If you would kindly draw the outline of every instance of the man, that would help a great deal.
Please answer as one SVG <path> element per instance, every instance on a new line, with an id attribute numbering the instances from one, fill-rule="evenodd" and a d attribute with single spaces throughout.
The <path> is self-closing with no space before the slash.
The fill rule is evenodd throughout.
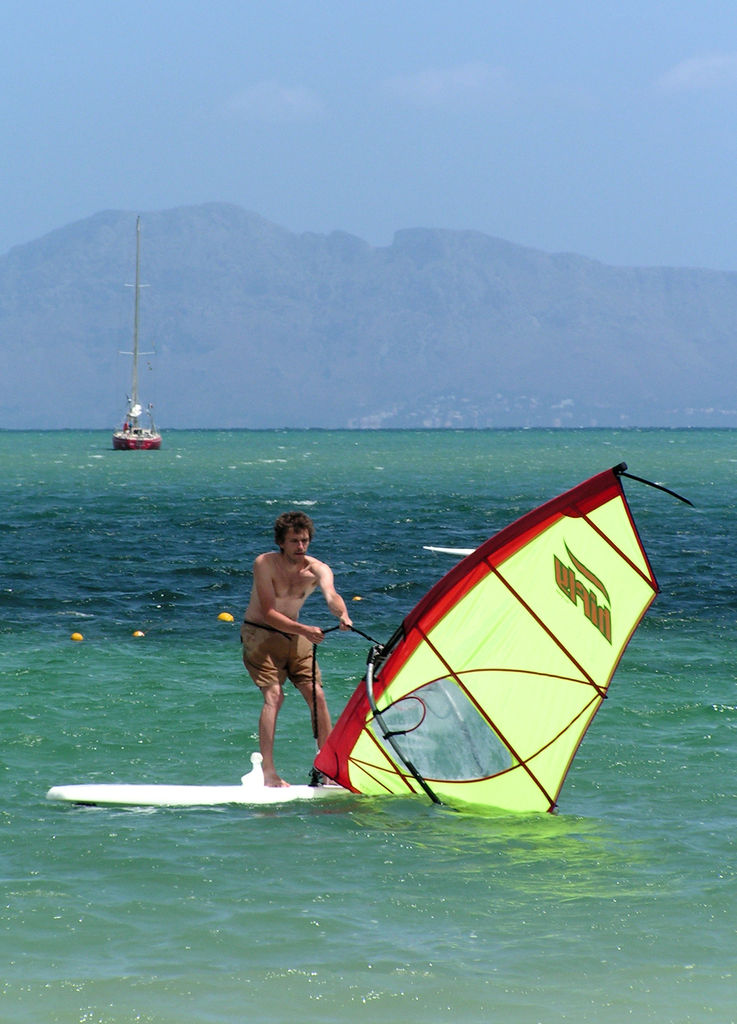
<path id="1" fill-rule="evenodd" d="M 277 716 L 284 699 L 283 684 L 288 677 L 312 709 L 316 708 L 317 746 L 322 745 L 331 728 L 330 716 L 322 686 L 320 672 L 315 660 L 313 680 L 313 646 L 324 639 L 323 629 L 298 622 L 304 601 L 316 588 L 320 588 L 330 611 L 339 619 L 341 629 L 348 630 L 353 626 L 344 601 L 335 589 L 333 574 L 328 565 L 306 554 L 314 533 L 314 525 L 310 517 L 300 512 L 288 512 L 279 516 L 274 525 L 274 537 L 279 550 L 261 554 L 254 560 L 252 589 L 241 632 L 244 664 L 254 682 L 261 690 L 264 702 L 259 719 L 259 742 L 262 755 L 265 785 L 274 787 L 287 785 L 276 772 L 273 751 Z"/>

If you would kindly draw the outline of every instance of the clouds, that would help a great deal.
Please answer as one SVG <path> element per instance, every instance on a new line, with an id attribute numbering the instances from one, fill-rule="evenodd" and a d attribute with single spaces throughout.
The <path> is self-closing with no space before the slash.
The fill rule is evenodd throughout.
<path id="1" fill-rule="evenodd" d="M 584 105 L 582 96 L 590 107 L 593 103 L 591 86 L 581 81 L 575 87 L 551 81 L 537 86 L 536 95 L 528 95 L 531 86 L 521 88 L 506 67 L 479 61 L 470 61 L 447 66 L 425 67 L 412 72 L 389 75 L 380 80 L 363 82 L 362 88 L 353 91 L 353 98 L 367 109 L 386 100 L 410 110 L 430 112 L 469 109 L 501 109 L 522 101 L 524 96 L 534 104 L 545 106 L 545 98 L 554 95 L 576 109 Z M 246 86 L 227 100 L 228 114 L 244 121 L 274 123 L 296 123 L 319 120 L 335 113 L 344 100 L 334 92 L 324 94 L 309 85 L 290 84 L 274 79 L 265 79 Z M 654 81 L 652 88 L 660 96 L 714 93 L 737 94 L 737 53 L 713 53 L 685 58 Z"/>
<path id="2" fill-rule="evenodd" d="M 683 60 L 660 77 L 656 84 L 658 92 L 665 95 L 671 95 L 688 93 L 724 91 L 737 93 L 737 54 L 715 54 L 693 57 Z"/>
<path id="3" fill-rule="evenodd" d="M 383 92 L 411 106 L 427 108 L 440 107 L 462 104 L 496 103 L 507 98 L 511 87 L 505 69 L 478 62 L 471 62 L 452 67 L 426 69 L 410 74 L 396 76 L 386 79 L 382 86 Z"/>
<path id="4" fill-rule="evenodd" d="M 324 105 L 322 99 L 315 91 L 303 86 L 290 86 L 271 80 L 265 80 L 247 87 L 229 99 L 227 105 L 229 112 L 245 120 L 268 122 L 298 122 L 320 118 L 324 112 Z"/>
<path id="5" fill-rule="evenodd" d="M 470 62 L 445 68 L 430 68 L 386 78 L 382 81 L 364 83 L 363 102 L 368 105 L 387 98 L 408 108 L 432 110 L 459 107 L 499 105 L 511 95 L 511 85 L 505 69 L 480 62 Z M 324 98 L 318 91 L 303 85 L 289 85 L 273 80 L 264 80 L 248 86 L 228 99 L 226 106 L 229 113 L 243 120 L 277 123 L 298 122 L 322 118 L 339 99 Z"/>

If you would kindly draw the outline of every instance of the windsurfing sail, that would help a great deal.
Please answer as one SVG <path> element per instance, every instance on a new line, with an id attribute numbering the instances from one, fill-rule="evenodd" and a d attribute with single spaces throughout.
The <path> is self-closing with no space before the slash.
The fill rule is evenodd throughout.
<path id="1" fill-rule="evenodd" d="M 371 652 L 366 676 L 353 695 L 315 761 L 316 768 L 346 788 L 363 794 L 404 794 L 421 792 L 447 805 L 478 805 L 525 812 L 553 810 L 572 760 L 607 691 L 617 665 L 633 633 L 659 589 L 628 506 L 620 480 L 627 467 L 623 464 L 597 475 L 529 513 L 499 532 L 462 560 L 431 588 L 384 647 Z"/>

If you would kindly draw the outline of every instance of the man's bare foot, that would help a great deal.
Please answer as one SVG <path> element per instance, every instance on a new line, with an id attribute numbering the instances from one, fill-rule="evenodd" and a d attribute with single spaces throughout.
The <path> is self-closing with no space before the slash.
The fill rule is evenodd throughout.
<path id="1" fill-rule="evenodd" d="M 275 773 L 264 773 L 264 785 L 267 787 L 289 787 L 289 783 L 283 780 Z"/>

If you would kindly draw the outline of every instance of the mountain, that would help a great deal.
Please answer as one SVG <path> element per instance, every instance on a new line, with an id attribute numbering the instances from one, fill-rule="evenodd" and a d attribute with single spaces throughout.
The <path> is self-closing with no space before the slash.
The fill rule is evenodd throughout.
<path id="1" fill-rule="evenodd" d="M 374 247 L 350 234 L 296 234 L 230 204 L 209 204 L 142 215 L 141 349 L 147 353 L 140 370 L 142 398 L 155 402 L 157 423 L 163 428 L 283 427 L 737 426 L 737 274 L 699 269 L 611 267 L 576 255 L 544 253 L 471 231 L 416 229 L 399 231 L 389 247 Z M 132 332 L 135 246 L 135 212 L 103 212 L 11 250 L 0 258 L 0 339 L 4 368 L 0 400 L 0 428 L 113 428 L 122 414 L 127 390 Z"/>

